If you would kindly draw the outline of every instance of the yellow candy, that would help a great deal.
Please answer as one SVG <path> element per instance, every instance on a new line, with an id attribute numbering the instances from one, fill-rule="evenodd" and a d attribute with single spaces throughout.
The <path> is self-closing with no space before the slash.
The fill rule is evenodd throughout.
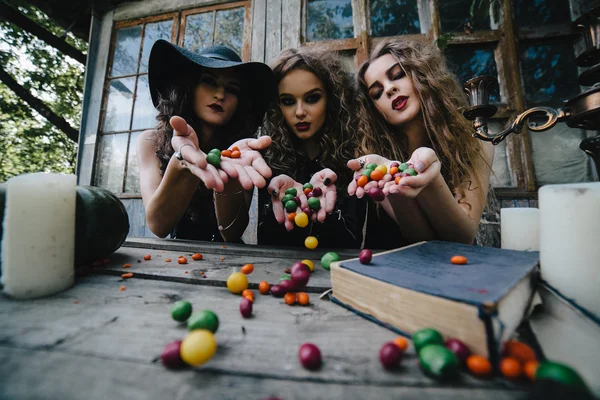
<path id="1" fill-rule="evenodd" d="M 240 294 L 244 290 L 248 288 L 248 279 L 246 275 L 240 272 L 235 272 L 230 275 L 227 280 L 227 286 L 230 291 L 235 294 Z"/>
<path id="2" fill-rule="evenodd" d="M 387 168 L 386 166 L 382 164 L 382 165 L 377 166 L 375 169 L 375 170 L 379 170 L 380 171 L 385 175 L 387 172 Z"/>
<path id="3" fill-rule="evenodd" d="M 317 247 L 318 245 L 318 241 L 316 237 L 312 236 L 308 236 L 305 240 L 305 246 L 309 249 L 313 249 Z"/>
<path id="4" fill-rule="evenodd" d="M 188 364 L 194 366 L 198 366 L 203 364 L 210 360 L 215 354 L 217 346 L 216 341 L 212 332 L 202 329 L 191 331 L 183 340 L 180 349 L 180 355 L 182 360 Z"/>
<path id="5" fill-rule="evenodd" d="M 313 272 L 315 267 L 313 261 L 307 259 L 303 260 L 300 262 L 308 266 L 311 272 Z"/>
<path id="6" fill-rule="evenodd" d="M 295 221 L 296 225 L 302 228 L 307 226 L 309 221 L 308 216 L 307 214 L 303 212 L 298 212 L 295 217 Z"/>

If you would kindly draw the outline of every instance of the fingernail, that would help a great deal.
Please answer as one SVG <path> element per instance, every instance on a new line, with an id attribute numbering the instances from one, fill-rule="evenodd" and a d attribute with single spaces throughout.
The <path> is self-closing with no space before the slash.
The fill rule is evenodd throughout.
<path id="1" fill-rule="evenodd" d="M 325 186 L 328 186 L 331 182 L 330 178 L 325 178 L 323 182 Z"/>
<path id="2" fill-rule="evenodd" d="M 272 197 L 277 197 L 277 190 L 274 189 L 272 192 Z"/>
<path id="3" fill-rule="evenodd" d="M 415 170 L 418 172 L 422 172 L 425 168 L 424 163 L 422 161 L 418 161 L 415 165 Z"/>

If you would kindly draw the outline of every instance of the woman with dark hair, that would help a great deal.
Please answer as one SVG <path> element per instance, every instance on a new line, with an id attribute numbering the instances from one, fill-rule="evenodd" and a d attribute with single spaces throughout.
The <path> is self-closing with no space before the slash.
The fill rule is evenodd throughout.
<path id="1" fill-rule="evenodd" d="M 156 129 L 143 132 L 138 140 L 137 152 L 140 171 L 140 185 L 149 229 L 159 237 L 170 235 L 175 238 L 216 241 L 239 240 L 246 226 L 253 187 L 264 187 L 272 173 L 258 152 L 270 145 L 270 138 L 252 139 L 263 119 L 265 111 L 275 94 L 275 84 L 272 72 L 266 64 L 253 62 L 244 63 L 234 51 L 224 46 L 213 46 L 194 53 L 160 39 L 153 45 L 149 60 L 149 83 L 152 100 L 158 112 Z M 210 149 L 221 149 L 239 150 L 230 157 L 224 157 Z"/>
<path id="2" fill-rule="evenodd" d="M 387 213 L 380 212 L 380 207 L 371 208 L 367 215 L 369 235 L 367 246 L 382 242 L 388 234 L 385 229 L 369 229 L 372 224 L 381 227 L 388 226 L 398 231 L 398 246 L 425 240 L 437 239 L 472 244 L 477 233 L 481 216 L 487 202 L 494 146 L 471 137 L 472 128 L 459 110 L 467 106 L 466 99 L 455 77 L 448 69 L 441 51 L 435 45 L 396 38 L 383 41 L 374 48 L 369 58 L 361 67 L 357 75 L 359 103 L 363 114 L 370 116 L 368 128 L 364 128 L 359 149 L 360 158 L 347 162 L 357 177 L 365 170 L 365 163 L 384 164 L 389 172 L 392 162 L 408 162 L 419 175 L 413 176 L 405 172 L 395 178 L 388 172 L 380 181 L 371 181 L 362 187 L 353 179 L 347 193 L 361 197 L 373 187 L 379 186 L 387 196 L 380 204 Z"/>
<path id="3" fill-rule="evenodd" d="M 363 201 L 346 196 L 346 189 L 353 175 L 346 166 L 347 160 L 354 158 L 358 143 L 357 126 L 353 85 L 350 77 L 337 56 L 324 50 L 302 48 L 283 51 L 272 65 L 278 89 L 278 100 L 269 107 L 263 132 L 272 139 L 272 144 L 264 152 L 264 158 L 272 170 L 273 176 L 266 190 L 259 191 L 259 215 L 258 244 L 270 244 L 304 246 L 306 236 L 316 236 L 321 247 L 356 248 L 361 246 L 364 216 Z M 289 204 L 282 203 L 288 189 L 296 192 L 296 207 L 292 210 Z M 318 198 L 318 202 L 311 200 L 311 209 L 307 196 Z M 310 220 L 307 226 L 297 219 Z"/>

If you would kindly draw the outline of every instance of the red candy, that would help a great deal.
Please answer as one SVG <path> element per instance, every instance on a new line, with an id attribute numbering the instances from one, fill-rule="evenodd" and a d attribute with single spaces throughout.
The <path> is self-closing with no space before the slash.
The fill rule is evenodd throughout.
<path id="1" fill-rule="evenodd" d="M 301 262 L 295 262 L 292 266 L 290 271 L 291 275 L 300 270 L 305 270 L 309 272 L 310 272 L 310 267 L 305 264 Z"/>
<path id="2" fill-rule="evenodd" d="M 319 368 L 322 362 L 321 353 L 318 347 L 311 343 L 307 343 L 302 345 L 299 349 L 298 354 L 299 359 L 304 368 L 311 370 L 315 370 Z"/>
<path id="3" fill-rule="evenodd" d="M 296 269 L 295 274 L 292 270 L 291 279 L 292 283 L 295 288 L 299 288 L 304 286 L 308 283 L 310 276 L 310 272 L 307 266 L 306 269 Z"/>
<path id="4" fill-rule="evenodd" d="M 240 304 L 240 312 L 244 318 L 248 318 L 252 315 L 253 303 L 253 302 L 246 298 L 242 298 Z"/>
<path id="5" fill-rule="evenodd" d="M 461 340 L 452 338 L 445 341 L 445 345 L 448 349 L 454 353 L 460 361 L 464 363 L 471 354 L 470 350 Z"/>
<path id="6" fill-rule="evenodd" d="M 361 263 L 362 264 L 368 264 L 371 262 L 372 258 L 372 253 L 371 251 L 367 249 L 364 249 L 360 251 L 359 256 L 359 260 Z"/>
<path id="7" fill-rule="evenodd" d="M 383 201 L 385 198 L 385 196 L 382 190 L 378 187 L 374 187 L 374 188 L 369 189 L 368 194 L 374 201 L 379 202 Z"/>
<path id="8" fill-rule="evenodd" d="M 294 289 L 294 285 L 291 280 L 282 280 L 279 284 L 280 289 L 284 292 L 283 293 L 282 296 L 291 291 Z M 275 297 L 280 297 L 278 296 L 277 296 Z"/>
<path id="9" fill-rule="evenodd" d="M 280 298 L 284 296 L 287 291 L 286 291 L 279 285 L 272 285 L 270 288 L 270 290 L 273 296 L 276 297 Z M 287 282 L 285 280 L 281 282 Z"/>
<path id="10" fill-rule="evenodd" d="M 185 366 L 185 362 L 181 358 L 180 351 L 182 340 L 176 340 L 166 345 L 163 350 L 161 354 L 161 360 L 164 366 L 172 369 L 181 368 Z"/>
<path id="11" fill-rule="evenodd" d="M 314 188 L 312 192 L 314 197 L 320 197 L 322 194 L 322 189 L 318 187 L 316 188 Z"/>
<path id="12" fill-rule="evenodd" d="M 395 368 L 400 362 L 402 358 L 403 353 L 401 349 L 397 345 L 392 342 L 386 342 L 381 348 L 379 352 L 379 358 L 384 368 L 390 370 Z"/>

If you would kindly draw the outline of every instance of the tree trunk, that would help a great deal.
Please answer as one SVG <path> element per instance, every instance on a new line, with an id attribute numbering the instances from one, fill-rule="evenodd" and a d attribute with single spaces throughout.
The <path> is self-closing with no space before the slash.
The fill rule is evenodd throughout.
<path id="1" fill-rule="evenodd" d="M 31 94 L 27 89 L 22 86 L 9 74 L 0 66 L 0 80 L 13 91 L 14 91 L 17 96 L 23 100 L 45 118 L 62 131 L 65 132 L 69 139 L 73 140 L 76 144 L 78 142 L 79 132 L 74 128 L 63 118 L 55 113 L 42 101 Z"/>

